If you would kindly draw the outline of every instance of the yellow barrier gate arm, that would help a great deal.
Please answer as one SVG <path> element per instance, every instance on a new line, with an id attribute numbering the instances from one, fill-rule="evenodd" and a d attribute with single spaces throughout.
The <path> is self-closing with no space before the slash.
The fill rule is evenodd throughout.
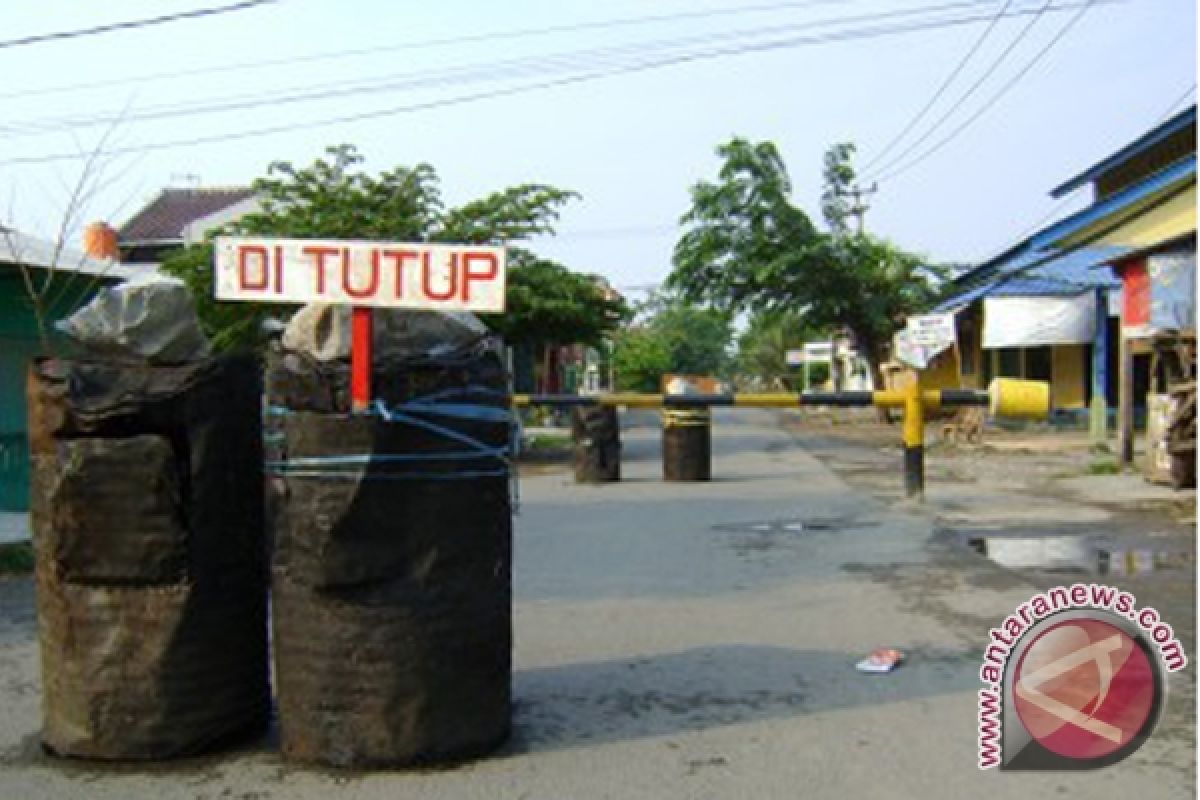
<path id="1" fill-rule="evenodd" d="M 562 394 L 513 394 L 512 403 L 514 407 L 537 406 L 579 407 L 600 405 L 639 408 L 691 409 L 714 407 L 796 408 L 801 407 L 874 407 L 903 409 L 904 418 L 902 427 L 906 495 L 920 499 L 924 490 L 924 431 L 927 412 L 945 408 L 972 406 L 987 407 L 992 416 L 1005 418 L 1044 419 L 1049 413 L 1049 386 L 1047 382 L 1000 378 L 992 381 L 987 391 L 956 389 L 922 389 L 919 378 L 906 388 L 874 391 L 672 395 L 632 393 L 613 393 L 590 396 Z"/>

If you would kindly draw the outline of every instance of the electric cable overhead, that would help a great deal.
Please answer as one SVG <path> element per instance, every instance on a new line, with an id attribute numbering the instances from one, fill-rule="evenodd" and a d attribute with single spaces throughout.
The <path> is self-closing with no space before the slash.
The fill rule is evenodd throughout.
<path id="1" fill-rule="evenodd" d="M 394 73 L 349 83 L 345 80 L 329 83 L 275 90 L 269 93 L 242 94 L 185 103 L 162 104 L 119 115 L 78 114 L 0 125 L 0 129 L 11 135 L 36 134 L 56 129 L 156 120 L 195 114 L 216 113 L 383 92 L 429 88 L 480 81 L 491 82 L 506 78 L 543 77 L 545 72 L 620 66 L 609 62 L 624 56 L 643 59 L 662 51 L 709 44 L 725 40 L 732 41 L 858 22 L 877 22 L 895 18 L 933 15 L 990 4 L 992 0 L 959 0 L 954 2 L 893 11 L 811 20 L 784 26 L 771 26 L 630 43 L 614 46 L 463 65 L 411 73 Z"/>
<path id="2" fill-rule="evenodd" d="M 335 50 L 285 57 L 160 72 L 120 78 L 88 81 L 0 92 L 0 100 L 34 95 L 38 96 L 109 87 L 146 84 L 166 80 L 349 58 L 385 53 L 427 49 L 455 45 L 470 44 L 661 23 L 798 9 L 821 5 L 844 4 L 855 0 L 791 0 L 793 1 L 740 7 L 623 18 L 437 38 L 373 47 Z"/>
<path id="3" fill-rule="evenodd" d="M 503 61 L 478 63 L 421 72 L 383 76 L 387 80 L 370 79 L 362 85 L 344 82 L 296 88 L 293 94 L 253 94 L 211 99 L 197 104 L 170 104 L 147 107 L 137 112 L 125 112 L 118 115 L 79 115 L 11 123 L 0 125 L 0 130 L 8 137 L 43 133 L 60 129 L 151 121 L 175 117 L 271 107 L 289 104 L 343 98 L 355 95 L 412 90 L 525 77 L 609 67 L 619 68 L 644 62 L 659 51 L 725 38 L 735 40 L 788 30 L 798 30 L 866 19 L 876 19 L 989 4 L 988 0 L 974 0 L 881 14 L 812 21 L 782 29 L 775 27 L 728 32 L 717 36 L 709 35 L 628 44 L 610 48 L 568 52 Z M 899 29 L 878 27 L 837 31 L 828 37 L 813 37 L 795 44 L 814 43 L 933 27 L 940 23 L 960 24 L 982 20 L 982 15 L 963 18 L 937 17 L 924 24 L 916 24 Z M 1012 11 L 1012 16 L 1033 13 L 1028 11 Z M 1054 10 L 1065 10 L 1072 5 L 1057 5 Z M 722 50 L 717 56 L 729 54 Z"/>
<path id="4" fill-rule="evenodd" d="M 244 0 L 226 6 L 204 8 L 153 17 L 107 24 L 81 29 L 40 34 L 0 41 L 0 49 L 5 49 L 42 43 L 97 35 L 158 25 L 184 20 L 195 19 L 237 12 L 275 3 L 280 0 Z"/>
<path id="5" fill-rule="evenodd" d="M 554 235 L 555 241 L 588 240 L 619 240 L 644 237 L 658 236 L 674 233 L 679 230 L 678 225 L 631 225 L 607 228 L 582 229 L 571 231 L 559 232 Z"/>
<path id="6" fill-rule="evenodd" d="M 1155 123 L 1156 125 L 1164 121 L 1177 111 L 1180 106 L 1184 104 L 1189 97 L 1196 92 L 1197 87 L 1197 83 L 1193 82 L 1185 92 L 1174 100 L 1158 118 Z"/>
<path id="7" fill-rule="evenodd" d="M 940 99 L 983 45 L 1012 4 L 1013 0 L 1006 0 L 971 46 L 943 81 L 923 107 L 906 123 L 900 131 L 891 138 L 883 148 L 865 164 L 860 168 L 864 173 L 884 159 L 899 142 L 918 124 Z"/>
<path id="8" fill-rule="evenodd" d="M 1064 25 L 1049 42 L 1040 49 L 1029 62 L 994 94 L 972 115 L 942 139 L 915 159 L 880 177 L 880 180 L 890 179 L 908 171 L 934 154 L 947 144 L 952 141 L 990 109 L 1032 70 L 1066 35 L 1083 17 L 1093 4 L 1094 0 L 1088 0 Z"/>
<path id="9" fill-rule="evenodd" d="M 1035 221 L 1022 230 L 1016 237 L 1018 240 L 1022 240 L 1041 229 L 1045 224 L 1058 215 L 1063 208 L 1076 199 L 1079 192 L 1085 186 L 1080 186 L 1060 198 L 1053 204 L 1051 208 L 1042 215 Z"/>
<path id="10" fill-rule="evenodd" d="M 1005 48 L 997 55 L 982 73 L 935 122 L 898 154 L 891 158 L 872 172 L 870 179 L 877 180 L 929 140 L 997 71 L 1038 23 L 1052 4 L 1054 0 L 1046 0 L 1043 4 Z"/>
<path id="11" fill-rule="evenodd" d="M 369 120 L 519 95 L 678 65 L 718 58 L 852 40 L 857 40 L 965 25 L 985 20 L 990 16 L 965 15 L 955 18 L 837 31 L 827 34 L 792 37 L 750 44 L 677 54 L 569 75 L 563 77 L 398 106 L 297 122 L 126 146 L 105 150 L 107 156 L 216 143 Z M 64 152 L 33 156 L 16 157 L 0 160 L 0 165 L 25 165 L 79 159 L 80 152 Z M 1055 6 L 1054 10 L 1059 11 L 1080 6 L 1068 3 Z M 1093 2 L 1120 2 L 1120 0 L 1088 0 L 1089 5 Z M 1033 12 L 1017 11 L 1013 15 L 1023 15 Z"/>
<path id="12" fill-rule="evenodd" d="M 1041 229 L 1047 222 L 1056 217 L 1066 206 L 1077 198 L 1080 191 L 1086 188 L 1086 184 L 1077 187 L 1061 197 L 1042 215 L 1034 222 L 1027 226 L 1016 238 L 1019 240 L 1023 240 L 1033 233 Z M 1189 88 L 1181 95 L 1174 99 L 1157 118 L 1151 127 L 1155 127 L 1169 118 L 1189 96 L 1196 91 L 1197 85 L 1194 81 Z"/>

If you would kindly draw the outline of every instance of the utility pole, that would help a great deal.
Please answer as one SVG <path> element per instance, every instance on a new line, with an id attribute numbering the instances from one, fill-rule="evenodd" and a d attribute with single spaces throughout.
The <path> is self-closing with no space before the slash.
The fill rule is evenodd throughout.
<path id="1" fill-rule="evenodd" d="M 846 190 L 838 189 L 834 191 L 838 197 L 852 197 L 854 202 L 846 209 L 847 214 L 856 218 L 857 226 L 857 232 L 861 235 L 864 231 L 864 220 L 865 214 L 871 207 L 863 201 L 864 196 L 870 196 L 878 191 L 877 183 L 872 183 L 869 188 L 864 188 L 858 184 Z"/>
<path id="2" fill-rule="evenodd" d="M 834 188 L 834 195 L 839 198 L 853 198 L 852 202 L 845 210 L 845 215 L 855 217 L 856 221 L 857 234 L 861 237 L 864 232 L 864 217 L 870 207 L 864 200 L 864 196 L 869 196 L 877 192 L 878 188 L 876 183 L 872 183 L 869 188 L 864 188 L 856 183 L 848 189 Z M 832 349 L 830 368 L 831 377 L 836 391 L 842 391 L 844 384 L 843 366 L 837 355 L 837 341 L 836 335 L 831 339 Z"/>

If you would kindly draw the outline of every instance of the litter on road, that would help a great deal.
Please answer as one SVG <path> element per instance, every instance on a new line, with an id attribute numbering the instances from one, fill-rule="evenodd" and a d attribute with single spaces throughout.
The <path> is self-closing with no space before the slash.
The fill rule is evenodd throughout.
<path id="1" fill-rule="evenodd" d="M 856 664 L 856 669 L 861 672 L 879 674 L 890 672 L 906 660 L 903 651 L 887 648 L 880 648 L 873 651 L 865 658 Z"/>

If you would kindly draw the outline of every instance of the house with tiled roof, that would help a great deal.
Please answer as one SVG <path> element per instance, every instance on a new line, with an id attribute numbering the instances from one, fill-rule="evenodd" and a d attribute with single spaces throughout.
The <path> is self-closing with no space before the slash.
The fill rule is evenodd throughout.
<path id="1" fill-rule="evenodd" d="M 260 205 L 253 189 L 248 187 L 208 188 L 166 188 L 117 230 L 122 261 L 138 263 L 160 262 L 165 254 L 177 248 L 202 241 L 207 233 L 244 215 L 258 210 Z"/>

